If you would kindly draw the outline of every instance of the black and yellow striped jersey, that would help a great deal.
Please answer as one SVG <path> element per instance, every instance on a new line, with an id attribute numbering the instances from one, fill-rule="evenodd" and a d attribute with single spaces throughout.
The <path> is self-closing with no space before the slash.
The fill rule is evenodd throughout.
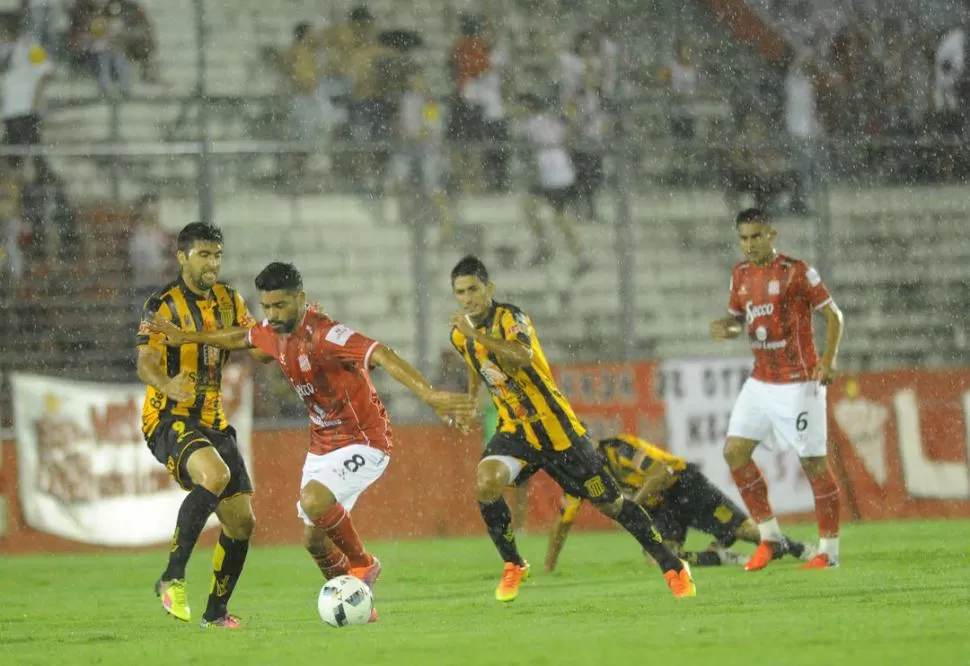
<path id="1" fill-rule="evenodd" d="M 483 346 L 466 337 L 454 327 L 451 333 L 451 342 L 464 359 L 472 371 L 481 376 L 488 388 L 498 412 L 497 432 L 519 435 L 536 449 L 551 449 L 559 451 L 568 449 L 576 438 L 585 435 L 586 429 L 556 385 L 551 370 L 529 318 L 517 306 L 496 302 L 477 330 L 495 338 L 516 341 L 531 348 L 532 359 L 529 365 L 516 370 L 503 367 L 500 361 Z"/>
<path id="2" fill-rule="evenodd" d="M 222 370 L 230 352 L 205 345 L 187 344 L 180 347 L 166 347 L 163 335 L 151 333 L 146 324 L 155 312 L 185 330 L 208 330 L 236 327 L 252 327 L 255 323 L 239 293 L 226 283 L 214 284 L 207 298 L 197 295 L 180 278 L 159 290 L 146 301 L 137 337 L 137 346 L 146 345 L 161 352 L 165 371 L 170 378 L 186 370 L 195 384 L 194 400 L 176 403 L 152 386 L 148 386 L 142 413 L 142 430 L 146 437 L 150 436 L 162 417 L 169 415 L 194 419 L 200 426 L 221 430 L 229 426 L 223 408 L 221 388 Z"/>
<path id="3" fill-rule="evenodd" d="M 655 466 L 662 465 L 666 467 L 670 475 L 667 485 L 657 494 L 647 500 L 646 505 L 650 507 L 659 505 L 663 500 L 663 493 L 674 486 L 688 466 L 687 460 L 665 451 L 641 438 L 627 434 L 622 434 L 615 437 L 599 440 L 596 445 L 604 465 L 626 496 L 631 497 L 643 486 L 646 476 Z M 582 500 L 570 495 L 563 495 L 560 509 L 563 523 L 571 523 L 575 518 Z"/>

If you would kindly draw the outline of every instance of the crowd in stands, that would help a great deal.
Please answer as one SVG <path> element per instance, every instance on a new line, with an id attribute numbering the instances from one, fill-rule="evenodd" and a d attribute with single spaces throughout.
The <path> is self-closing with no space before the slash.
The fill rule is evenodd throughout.
<path id="1" fill-rule="evenodd" d="M 617 148 L 632 145 L 669 156 L 664 182 L 672 187 L 717 184 L 732 208 L 753 204 L 774 212 L 811 213 L 821 175 L 883 170 L 900 181 L 963 179 L 970 173 L 970 158 L 962 145 L 970 96 L 965 54 L 966 31 L 960 19 L 927 28 L 912 16 L 856 17 L 790 37 L 790 55 L 780 63 L 751 70 L 727 86 L 709 52 L 673 26 L 669 57 L 648 67 L 630 68 L 638 36 L 622 31 L 605 7 L 569 34 L 550 35 L 536 25 L 527 44 L 513 41 L 492 1 L 482 0 L 455 18 L 447 52 L 428 54 L 429 34 L 398 28 L 366 5 L 321 4 L 321 13 L 293 25 L 291 42 L 279 45 L 275 71 L 287 100 L 281 137 L 306 148 L 281 159 L 279 183 L 296 190 L 319 175 L 309 168 L 314 153 L 327 152 L 334 186 L 376 197 L 392 195 L 437 226 L 445 244 L 455 236 L 454 199 L 466 195 L 524 193 L 522 214 L 533 237 L 529 265 L 540 266 L 553 260 L 547 227 L 562 234 L 574 277 L 583 277 L 598 258 L 587 256 L 577 228 L 603 219 L 599 194 L 615 173 Z M 121 104 L 134 95 L 133 81 L 157 82 L 165 62 L 149 13 L 135 0 L 24 0 L 18 13 L 0 16 L 0 110 L 6 146 L 29 147 L 42 144 L 46 103 L 57 78 L 85 77 L 95 81 L 104 101 Z M 31 263 L 54 257 L 67 263 L 84 251 L 77 204 L 69 198 L 70 173 L 60 173 L 44 157 L 15 155 L 0 159 L 0 296 L 29 275 Z M 138 308 L 148 287 L 170 272 L 171 244 L 158 221 L 158 195 L 149 193 L 131 205 L 124 240 L 132 310 Z M 628 100 L 649 90 L 665 102 L 666 136 L 644 138 L 630 119 Z M 703 96 L 728 98 L 731 130 L 706 147 L 695 108 Z"/>

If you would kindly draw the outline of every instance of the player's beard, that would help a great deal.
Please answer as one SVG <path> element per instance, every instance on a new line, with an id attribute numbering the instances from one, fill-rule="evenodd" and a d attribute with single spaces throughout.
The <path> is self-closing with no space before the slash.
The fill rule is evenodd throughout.
<path id="1" fill-rule="evenodd" d="M 202 271 L 197 274 L 188 274 L 195 287 L 201 291 L 206 292 L 210 290 L 218 280 L 218 271 Z"/>
<path id="2" fill-rule="evenodd" d="M 275 332 L 282 334 L 290 334 L 295 330 L 296 324 L 296 320 L 295 318 L 289 321 L 271 320 L 268 322 Z"/>

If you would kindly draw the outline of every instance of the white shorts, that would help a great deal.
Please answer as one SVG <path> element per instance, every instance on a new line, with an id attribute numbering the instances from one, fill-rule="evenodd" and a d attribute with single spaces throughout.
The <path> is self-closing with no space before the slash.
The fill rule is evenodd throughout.
<path id="1" fill-rule="evenodd" d="M 361 493 L 378 479 L 384 472 L 390 461 L 389 454 L 370 446 L 359 444 L 352 444 L 323 455 L 307 454 L 303 468 L 300 489 L 304 488 L 310 481 L 317 481 L 327 488 L 346 511 L 350 512 Z M 297 513 L 306 525 L 312 526 L 313 524 L 297 500 Z"/>
<path id="2" fill-rule="evenodd" d="M 749 378 L 744 384 L 732 411 L 728 427 L 728 437 L 737 437 L 762 442 L 770 449 L 794 450 L 799 457 L 821 457 L 827 454 L 827 417 L 826 400 L 827 388 L 815 381 L 786 384 L 772 384 Z"/>

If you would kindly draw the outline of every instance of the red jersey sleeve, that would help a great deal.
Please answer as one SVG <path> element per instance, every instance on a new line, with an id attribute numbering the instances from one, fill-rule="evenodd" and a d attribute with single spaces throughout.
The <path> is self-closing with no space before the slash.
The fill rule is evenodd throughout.
<path id="1" fill-rule="evenodd" d="M 805 264 L 801 263 L 798 270 L 797 277 L 800 283 L 801 291 L 804 295 L 812 307 L 817 310 L 822 308 L 832 302 L 832 296 L 822 281 L 820 276 L 816 269 Z"/>
<path id="2" fill-rule="evenodd" d="M 730 315 L 737 317 L 741 316 L 744 311 L 744 305 L 738 292 L 739 281 L 739 271 L 736 266 L 732 272 L 729 287 L 729 298 L 728 311 Z"/>
<path id="3" fill-rule="evenodd" d="M 316 355 L 337 359 L 341 361 L 360 363 L 366 367 L 371 355 L 378 345 L 378 342 L 351 329 L 339 323 L 336 323 L 325 332 L 315 336 L 314 350 Z"/>
<path id="4" fill-rule="evenodd" d="M 247 336 L 247 341 L 251 347 L 254 347 L 277 359 L 279 355 L 277 342 L 275 333 L 269 325 L 264 322 L 249 329 Z"/>

